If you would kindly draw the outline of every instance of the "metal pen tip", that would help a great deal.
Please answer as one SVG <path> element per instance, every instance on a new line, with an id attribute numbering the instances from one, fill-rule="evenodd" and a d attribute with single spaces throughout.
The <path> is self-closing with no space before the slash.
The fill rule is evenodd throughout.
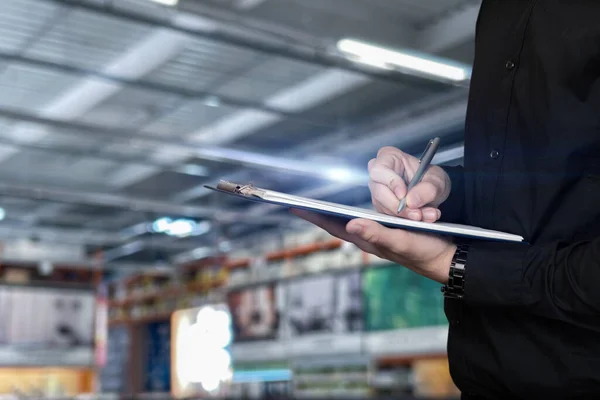
<path id="1" fill-rule="evenodd" d="M 398 214 L 402 212 L 406 206 L 406 197 L 402 199 L 401 198 L 397 211 Z"/>

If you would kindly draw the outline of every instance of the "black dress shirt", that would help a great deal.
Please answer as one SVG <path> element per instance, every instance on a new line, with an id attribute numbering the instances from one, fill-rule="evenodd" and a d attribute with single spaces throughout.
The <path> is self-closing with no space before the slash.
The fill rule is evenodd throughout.
<path id="1" fill-rule="evenodd" d="M 466 266 L 464 300 L 446 300 L 446 311 L 450 324 L 448 349 L 452 376 L 461 391 L 492 399 L 555 399 L 600 398 L 600 0 L 483 0 L 477 26 L 475 56 L 466 123 L 464 167 L 448 168 L 453 188 L 449 199 L 441 206 L 444 221 L 460 222 L 522 235 L 528 243 L 474 242 L 471 246 Z"/>

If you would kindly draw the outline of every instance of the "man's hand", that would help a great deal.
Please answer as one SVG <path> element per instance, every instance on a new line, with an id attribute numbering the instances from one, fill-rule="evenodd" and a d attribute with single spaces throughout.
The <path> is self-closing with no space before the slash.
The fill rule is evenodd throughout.
<path id="1" fill-rule="evenodd" d="M 368 165 L 370 179 L 369 184 L 373 203 L 377 211 L 385 214 L 397 216 L 397 211 L 400 200 L 407 196 L 407 206 L 399 216 L 419 221 L 434 222 L 440 218 L 441 213 L 438 207 L 448 198 L 451 188 L 450 179 L 444 170 L 437 166 L 432 166 L 428 169 L 423 178 L 408 194 L 406 192 L 408 184 L 413 177 L 419 165 L 418 159 L 393 147 L 383 147 L 378 153 L 376 158 L 371 160 Z"/>
<path id="2" fill-rule="evenodd" d="M 419 274 L 443 284 L 447 283 L 451 262 L 457 246 L 441 237 L 427 234 L 410 232 L 403 230 L 387 228 L 374 221 L 361 219 L 355 219 L 346 224 L 336 219 L 323 216 L 319 214 L 301 210 L 291 210 L 294 214 L 322 228 L 334 236 L 346 241 L 351 242 L 364 251 L 407 267 Z"/>

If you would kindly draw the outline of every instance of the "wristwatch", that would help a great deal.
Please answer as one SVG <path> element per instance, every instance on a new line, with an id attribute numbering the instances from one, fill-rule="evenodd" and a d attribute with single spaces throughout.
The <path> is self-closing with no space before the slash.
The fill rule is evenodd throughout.
<path id="1" fill-rule="evenodd" d="M 444 295 L 444 297 L 454 299 L 462 299 L 464 295 L 465 269 L 469 247 L 469 243 L 459 243 L 456 250 L 451 263 L 448 282 L 447 285 L 443 286 L 441 290 Z"/>

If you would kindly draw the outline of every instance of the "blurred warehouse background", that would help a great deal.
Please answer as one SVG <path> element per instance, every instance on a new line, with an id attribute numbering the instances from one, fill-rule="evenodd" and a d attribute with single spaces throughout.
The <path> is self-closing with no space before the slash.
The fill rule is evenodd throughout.
<path id="1" fill-rule="evenodd" d="M 365 166 L 381 146 L 397 146 L 418 156 L 431 136 L 443 138 L 435 163 L 460 165 L 463 154 L 462 139 L 479 1 L 453 0 L 8 0 L 0 2 L 0 277 L 0 392 L 10 394 L 147 396 L 168 394 L 175 396 L 296 396 L 456 396 L 444 356 L 446 327 L 438 287 L 398 266 L 383 263 L 306 226 L 284 210 L 223 197 L 203 188 L 222 179 L 335 202 L 370 208 Z M 230 360 L 223 364 L 224 375 L 201 378 L 198 371 L 216 350 L 197 345 L 181 331 L 204 323 Z M 220 330 L 219 322 L 231 327 L 233 340 Z"/>

